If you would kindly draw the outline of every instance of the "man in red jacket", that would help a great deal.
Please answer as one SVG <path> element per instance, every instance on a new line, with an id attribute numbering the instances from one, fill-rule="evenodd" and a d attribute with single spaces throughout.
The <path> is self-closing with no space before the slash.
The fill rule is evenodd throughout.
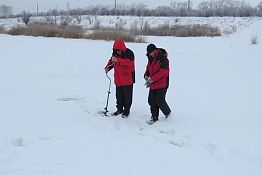
<path id="1" fill-rule="evenodd" d="M 147 47 L 147 52 L 148 62 L 144 76 L 144 77 L 146 81 L 145 85 L 150 88 L 148 98 L 148 102 L 150 106 L 151 114 L 151 118 L 149 122 L 147 123 L 152 124 L 158 120 L 159 114 L 159 109 L 162 111 L 166 118 L 170 115 L 171 111 L 171 110 L 168 105 L 165 98 L 169 84 L 169 61 L 167 57 L 168 56 L 167 52 L 163 49 L 162 48 L 158 48 L 153 44 L 149 44 Z"/>
<path id="2" fill-rule="evenodd" d="M 116 86 L 116 103 L 117 111 L 111 114 L 114 116 L 120 115 L 121 113 L 123 118 L 127 118 L 129 116 L 130 110 L 132 104 L 133 88 L 133 83 L 135 83 L 135 74 L 134 55 L 133 51 L 128 48 L 127 49 L 123 40 L 116 40 L 113 45 L 113 51 L 112 55 L 107 64 L 105 68 L 105 72 L 108 73 L 113 67 L 114 69 L 114 82 Z"/>

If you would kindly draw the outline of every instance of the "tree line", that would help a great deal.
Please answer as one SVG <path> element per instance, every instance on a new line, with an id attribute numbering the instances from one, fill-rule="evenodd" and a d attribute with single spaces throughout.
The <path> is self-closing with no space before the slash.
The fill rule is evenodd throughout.
<path id="1" fill-rule="evenodd" d="M 241 17 L 258 16 L 262 16 L 262 0 L 258 5 L 254 7 L 248 3 L 244 1 L 234 0 L 224 0 L 204 1 L 200 3 L 194 7 L 192 2 L 190 0 L 183 2 L 172 2 L 167 6 L 159 6 L 155 8 L 148 8 L 144 3 L 135 4 L 131 5 L 119 4 L 116 6 L 105 5 L 101 5 L 89 6 L 85 8 L 80 8 L 68 10 L 69 11 L 63 10 L 51 9 L 47 12 L 42 12 L 38 14 L 34 13 L 30 14 L 34 16 L 50 16 L 69 15 L 73 16 L 90 15 L 108 15 L 131 16 L 182 16 L 203 17 L 207 17 L 220 16 L 218 17 L 226 16 Z M 22 16 L 25 14 L 23 13 L 17 16 Z"/>

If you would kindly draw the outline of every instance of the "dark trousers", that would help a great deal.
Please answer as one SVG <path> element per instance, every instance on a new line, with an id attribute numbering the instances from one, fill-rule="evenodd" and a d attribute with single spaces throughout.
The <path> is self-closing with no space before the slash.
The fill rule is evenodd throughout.
<path id="1" fill-rule="evenodd" d="M 162 114 L 166 115 L 170 114 L 171 110 L 168 105 L 165 98 L 166 96 L 167 90 L 166 88 L 164 89 L 160 89 L 152 90 L 150 89 L 148 97 L 148 103 L 149 103 L 152 116 L 152 117 L 154 120 L 158 119 L 159 113 L 159 109 L 164 113 Z"/>
<path id="2" fill-rule="evenodd" d="M 132 106 L 133 89 L 133 83 L 132 85 L 126 86 L 116 86 L 116 98 L 117 104 L 116 106 L 118 111 L 123 112 L 123 116 L 124 115 L 128 116 L 130 112 L 131 104 Z"/>

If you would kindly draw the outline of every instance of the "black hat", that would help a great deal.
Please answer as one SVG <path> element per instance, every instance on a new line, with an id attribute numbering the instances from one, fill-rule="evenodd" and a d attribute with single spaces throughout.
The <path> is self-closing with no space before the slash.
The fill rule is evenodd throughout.
<path id="1" fill-rule="evenodd" d="M 153 51 L 157 49 L 155 45 L 153 44 L 149 44 L 147 47 L 147 53 L 151 53 Z"/>

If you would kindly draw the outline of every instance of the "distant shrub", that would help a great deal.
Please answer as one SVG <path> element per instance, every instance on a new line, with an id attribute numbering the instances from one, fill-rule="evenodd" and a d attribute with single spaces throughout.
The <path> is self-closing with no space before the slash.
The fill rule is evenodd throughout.
<path id="1" fill-rule="evenodd" d="M 60 19 L 60 24 L 64 29 L 66 26 L 70 26 L 68 25 L 72 22 L 73 18 L 70 16 L 61 16 Z"/>
<path id="2" fill-rule="evenodd" d="M 254 45 L 256 45 L 258 43 L 258 39 L 256 35 L 255 35 L 253 36 L 252 36 L 251 40 L 251 44 Z"/>
<path id="3" fill-rule="evenodd" d="M 6 31 L 4 27 L 2 26 L 0 26 L 0 33 L 6 33 Z"/>
<path id="4" fill-rule="evenodd" d="M 53 37 L 74 38 L 83 38 L 95 40 L 109 40 L 122 39 L 128 42 L 135 42 L 139 43 L 146 42 L 144 37 L 135 35 L 130 32 L 122 30 L 111 28 L 103 28 L 95 30 L 94 30 L 89 34 L 85 34 L 85 32 L 81 26 L 63 26 L 54 24 L 38 23 L 31 23 L 26 26 L 22 27 L 21 26 L 15 27 L 9 30 L 7 34 L 16 35 L 38 36 L 49 37 Z"/>
<path id="5" fill-rule="evenodd" d="M 62 37 L 67 38 L 77 38 L 75 39 L 79 38 L 78 39 L 86 37 L 85 36 L 84 32 L 85 34 L 85 32 L 81 26 L 67 26 L 66 28 L 62 30 Z"/>
<path id="6" fill-rule="evenodd" d="M 221 32 L 217 27 L 213 27 L 209 25 L 202 25 L 198 24 L 192 25 L 173 25 L 175 26 L 164 25 L 156 27 L 150 27 L 148 24 L 144 26 L 142 30 L 136 32 L 139 34 L 146 35 L 165 36 L 172 36 L 183 37 L 187 37 L 208 36 L 212 37 L 215 36 L 221 36 Z"/>
<path id="7" fill-rule="evenodd" d="M 26 35 L 25 32 L 26 34 L 25 30 L 26 31 L 25 27 L 15 27 L 11 28 L 8 32 L 8 34 L 13 35 Z"/>
<path id="8" fill-rule="evenodd" d="M 237 26 L 233 25 L 234 26 L 231 26 L 223 31 L 222 33 L 228 35 L 236 32 L 237 30 Z"/>
<path id="9" fill-rule="evenodd" d="M 48 24 L 57 24 L 57 20 L 56 17 L 48 16 L 46 16 L 45 19 L 45 23 Z"/>
<path id="10" fill-rule="evenodd" d="M 25 25 L 27 25 L 28 24 L 30 20 L 31 14 L 27 13 L 28 12 L 23 11 L 22 20 Z"/>
<path id="11" fill-rule="evenodd" d="M 12 35 L 23 35 L 34 36 L 53 37 L 73 38 L 84 38 L 84 29 L 83 31 L 82 27 L 76 26 L 68 26 L 61 28 L 63 27 L 53 24 L 46 24 L 36 23 L 32 23 L 30 24 L 29 24 L 25 27 L 15 27 L 10 30 L 9 31 L 8 33 Z"/>
<path id="12" fill-rule="evenodd" d="M 193 36 L 209 36 L 213 37 L 214 36 L 221 36 L 221 30 L 220 32 L 219 28 L 210 26 L 211 25 L 202 25 L 196 24 L 198 25 L 194 25 L 189 27 L 190 35 Z"/>
<path id="13" fill-rule="evenodd" d="M 127 42 L 134 42 L 141 43 L 146 42 L 145 37 L 138 36 L 126 31 L 114 29 L 102 29 L 98 30 L 95 30 L 91 32 L 91 33 L 86 36 L 86 38 L 94 40 L 109 40 L 122 39 L 126 41 Z"/>

